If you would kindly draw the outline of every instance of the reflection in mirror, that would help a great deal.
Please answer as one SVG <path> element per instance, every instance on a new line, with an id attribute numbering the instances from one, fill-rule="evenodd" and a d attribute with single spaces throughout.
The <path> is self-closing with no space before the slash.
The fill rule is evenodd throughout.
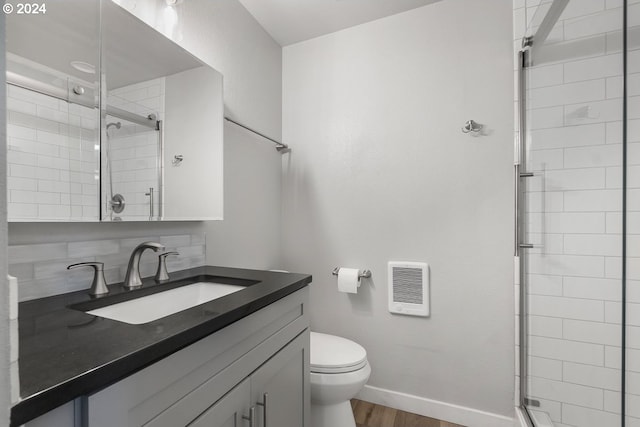
<path id="1" fill-rule="evenodd" d="M 222 76 L 177 45 L 114 3 L 106 0 L 102 2 L 103 31 L 102 35 L 104 84 L 103 89 L 103 120 L 107 127 L 103 129 L 102 148 L 102 221 L 188 220 L 222 219 L 222 129 L 223 125 Z M 176 155 L 183 160 L 176 162 Z"/>
<path id="2" fill-rule="evenodd" d="M 110 0 L 58 0 L 47 5 L 46 15 L 8 15 L 6 29 L 7 60 L 8 154 L 8 201 L 10 221 L 98 221 L 199 220 L 222 219 L 223 157 L 223 121 L 222 76 L 211 68 Z"/>
<path id="3" fill-rule="evenodd" d="M 99 133 L 98 95 L 95 68 L 98 61 L 98 47 L 99 9 L 97 3 L 83 0 L 65 0 L 48 4 L 46 15 L 6 15 L 7 83 L 7 99 L 8 183 L 7 187 L 8 217 L 10 221 L 98 221 Z"/>

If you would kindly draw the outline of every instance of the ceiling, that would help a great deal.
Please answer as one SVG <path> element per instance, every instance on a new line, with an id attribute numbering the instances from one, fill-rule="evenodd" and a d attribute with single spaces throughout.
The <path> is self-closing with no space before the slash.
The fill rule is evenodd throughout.
<path id="1" fill-rule="evenodd" d="M 239 0 L 266 30 L 281 46 L 285 46 L 395 14 L 440 1 L 441 0 Z"/>

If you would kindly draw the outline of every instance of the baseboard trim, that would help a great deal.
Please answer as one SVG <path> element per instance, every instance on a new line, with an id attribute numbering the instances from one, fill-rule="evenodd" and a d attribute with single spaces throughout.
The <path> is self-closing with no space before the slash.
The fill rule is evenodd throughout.
<path id="1" fill-rule="evenodd" d="M 457 405 L 429 399 L 408 394 L 389 390 L 367 385 L 363 389 L 356 397 L 358 399 L 433 418 L 458 424 L 469 427 L 513 427 L 520 424 L 512 418 Z"/>

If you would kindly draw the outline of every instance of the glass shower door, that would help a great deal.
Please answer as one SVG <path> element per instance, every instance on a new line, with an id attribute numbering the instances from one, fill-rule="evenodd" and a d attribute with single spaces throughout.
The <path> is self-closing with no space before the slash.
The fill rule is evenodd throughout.
<path id="1" fill-rule="evenodd" d="M 623 2 L 603 2 L 554 0 L 526 10 L 532 14 L 524 72 L 525 141 L 520 172 L 522 229 L 520 233 L 522 320 L 522 397 L 534 426 L 612 427 L 622 426 L 623 358 L 623 174 L 624 99 L 623 86 Z"/>

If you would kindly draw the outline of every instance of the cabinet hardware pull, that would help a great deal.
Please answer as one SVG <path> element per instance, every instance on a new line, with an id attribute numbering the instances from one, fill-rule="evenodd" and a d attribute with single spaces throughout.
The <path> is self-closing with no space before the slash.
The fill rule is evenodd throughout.
<path id="1" fill-rule="evenodd" d="M 254 427 L 255 413 L 255 406 L 252 406 L 249 411 L 249 416 L 247 416 L 243 415 L 242 418 L 249 421 L 249 427 Z"/>
<path id="2" fill-rule="evenodd" d="M 262 407 L 263 409 L 263 427 L 267 427 L 267 407 L 268 397 L 268 393 L 264 393 L 263 396 L 263 401 L 261 402 L 257 402 L 257 405 Z"/>

